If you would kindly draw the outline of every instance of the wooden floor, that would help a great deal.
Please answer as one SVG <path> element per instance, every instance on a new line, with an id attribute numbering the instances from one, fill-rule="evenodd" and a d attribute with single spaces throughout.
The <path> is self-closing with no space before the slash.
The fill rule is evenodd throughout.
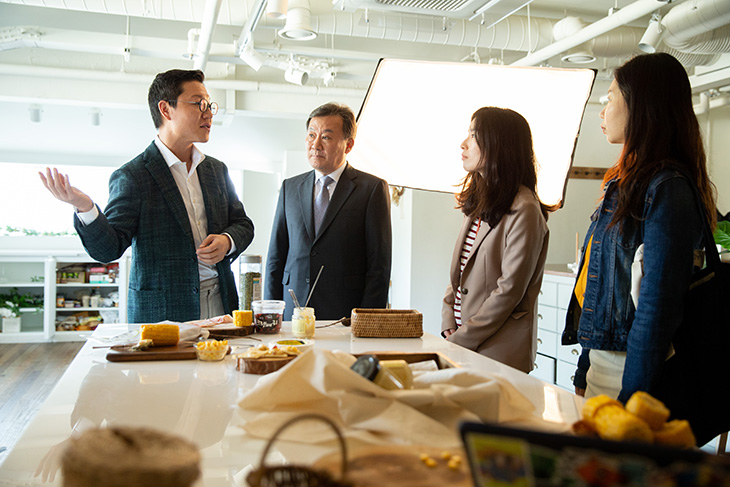
<path id="1" fill-rule="evenodd" d="M 63 343 L 0 344 L 0 465 L 21 435 L 30 419 L 34 416 L 83 344 L 82 342 L 67 342 Z"/>

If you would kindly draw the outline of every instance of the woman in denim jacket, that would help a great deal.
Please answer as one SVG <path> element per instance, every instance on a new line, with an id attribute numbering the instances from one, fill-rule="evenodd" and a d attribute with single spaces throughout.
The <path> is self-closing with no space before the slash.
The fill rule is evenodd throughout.
<path id="1" fill-rule="evenodd" d="M 608 94 L 608 103 L 601 113 L 601 127 L 609 143 L 624 145 L 619 161 L 605 174 L 603 199 L 592 216 L 584 245 L 584 251 L 562 338 L 563 344 L 580 343 L 583 349 L 574 381 L 577 394 L 589 396 L 606 394 L 624 402 L 637 390 L 653 392 L 671 347 L 672 338 L 682 318 L 684 297 L 693 271 L 695 251 L 701 247 L 704 216 L 715 226 L 714 187 L 708 178 L 705 153 L 691 98 L 691 88 L 685 70 L 676 59 L 665 53 L 636 56 L 616 70 Z M 643 277 L 640 283 L 637 306 L 632 299 L 632 267 L 637 249 L 643 242 Z M 698 188 L 705 208 L 698 208 L 696 194 Z"/>

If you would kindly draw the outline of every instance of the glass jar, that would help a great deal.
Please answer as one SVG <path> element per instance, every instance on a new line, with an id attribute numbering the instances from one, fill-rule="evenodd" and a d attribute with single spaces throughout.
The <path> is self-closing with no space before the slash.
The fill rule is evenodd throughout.
<path id="1" fill-rule="evenodd" d="M 294 337 L 308 339 L 313 338 L 315 333 L 315 320 L 314 309 L 310 307 L 295 307 L 293 311 L 292 322 L 292 332 Z"/>
<path id="2" fill-rule="evenodd" d="M 240 265 L 240 283 L 241 305 L 241 310 L 251 310 L 251 302 L 262 299 L 261 281 L 262 259 L 261 255 L 242 255 Z"/>
<path id="3" fill-rule="evenodd" d="M 389 390 L 395 390 L 407 388 L 400 376 L 393 373 L 392 368 L 382 366 L 378 358 L 371 355 L 361 355 L 351 367 L 351 369 L 366 378 L 383 388 Z"/>
<path id="4" fill-rule="evenodd" d="M 276 334 L 280 332 L 285 306 L 285 302 L 280 300 L 258 300 L 252 302 L 252 307 L 254 323 L 254 329 L 256 333 L 269 334 Z"/>

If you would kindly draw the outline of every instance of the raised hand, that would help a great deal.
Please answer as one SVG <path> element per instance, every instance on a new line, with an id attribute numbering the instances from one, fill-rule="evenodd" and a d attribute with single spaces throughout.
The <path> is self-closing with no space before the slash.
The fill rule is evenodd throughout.
<path id="1" fill-rule="evenodd" d="M 60 174 L 56 168 L 52 170 L 46 167 L 46 175 L 39 171 L 39 175 L 44 185 L 53 195 L 57 199 L 66 203 L 73 205 L 78 211 L 83 212 L 89 211 L 93 208 L 94 204 L 90 197 L 78 189 L 70 185 L 68 175 Z"/>

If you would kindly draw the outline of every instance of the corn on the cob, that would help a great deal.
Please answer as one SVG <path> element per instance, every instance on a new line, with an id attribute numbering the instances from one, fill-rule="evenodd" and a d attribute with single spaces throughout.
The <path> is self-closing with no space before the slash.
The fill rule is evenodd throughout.
<path id="1" fill-rule="evenodd" d="M 670 414 L 670 412 L 661 401 L 642 391 L 637 391 L 631 397 L 626 404 L 626 410 L 647 422 L 652 430 L 658 430 L 662 429 Z"/>
<path id="2" fill-rule="evenodd" d="M 622 406 L 620 402 L 611 398 L 606 395 L 598 395 L 587 400 L 584 404 L 582 411 L 583 420 L 591 427 L 595 428 L 595 424 L 594 419 L 597 412 L 603 407 L 609 405 L 613 405 Z"/>
<path id="3" fill-rule="evenodd" d="M 154 346 L 168 346 L 175 345 L 179 342 L 180 332 L 178 325 L 168 324 L 149 324 L 141 326 L 141 340 L 151 339 Z"/>
<path id="4" fill-rule="evenodd" d="M 634 441 L 646 443 L 653 443 L 653 436 L 651 430 L 646 422 L 630 413 L 626 411 L 622 405 L 607 404 L 601 407 L 596 413 L 593 419 L 595 423 L 596 430 L 601 438 L 616 441 Z"/>
<path id="5" fill-rule="evenodd" d="M 251 310 L 234 310 L 233 315 L 234 323 L 236 327 L 240 327 L 251 326 L 253 317 Z"/>
<path id="6" fill-rule="evenodd" d="M 696 440 L 690 426 L 689 422 L 685 420 L 673 420 L 664 424 L 662 429 L 654 432 L 654 439 L 655 443 L 671 446 L 687 448 L 695 446 Z"/>

